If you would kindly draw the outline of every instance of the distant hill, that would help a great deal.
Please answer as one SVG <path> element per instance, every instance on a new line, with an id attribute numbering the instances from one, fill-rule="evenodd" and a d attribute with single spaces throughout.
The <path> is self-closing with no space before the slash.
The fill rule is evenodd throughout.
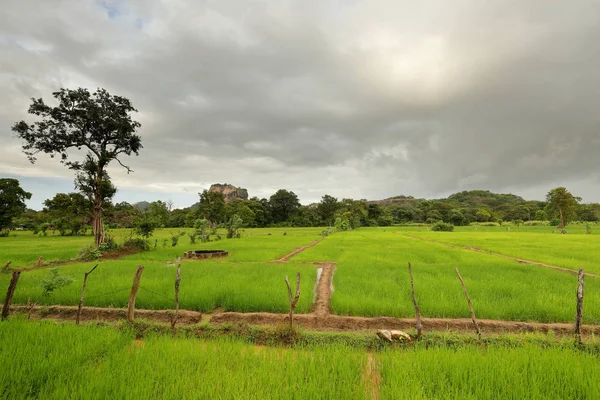
<path id="1" fill-rule="evenodd" d="M 147 210 L 150 204 L 149 202 L 145 201 L 140 201 L 142 202 L 137 202 L 132 204 L 133 207 L 143 212 Z"/>
<path id="2" fill-rule="evenodd" d="M 222 184 L 217 183 L 210 186 L 209 191 L 210 192 L 214 191 L 222 193 L 224 197 L 226 203 L 231 201 L 235 199 L 248 200 L 248 193 L 247 189 L 241 188 L 236 187 L 232 185 L 226 183 Z"/>

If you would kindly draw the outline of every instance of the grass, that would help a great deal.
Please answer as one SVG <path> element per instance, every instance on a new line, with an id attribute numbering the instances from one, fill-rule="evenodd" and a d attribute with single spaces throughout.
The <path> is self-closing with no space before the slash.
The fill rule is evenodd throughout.
<path id="1" fill-rule="evenodd" d="M 245 230 L 242 238 L 192 245 L 184 235 L 176 247 L 158 245 L 157 249 L 128 256 L 116 261 L 103 261 L 91 277 L 86 298 L 86 306 L 125 306 L 134 271 L 138 263 L 146 266 L 137 303 L 138 308 L 173 309 L 173 281 L 176 267 L 165 264 L 182 255 L 185 250 L 216 248 L 230 251 L 230 257 L 208 261 L 183 263 L 181 294 L 181 308 L 208 312 L 219 306 L 228 311 L 252 311 L 285 312 L 288 306 L 283 278 L 302 272 L 302 293 L 298 312 L 307 312 L 312 304 L 316 275 L 315 266 L 295 262 L 337 261 L 331 305 L 334 313 L 344 315 L 413 317 L 413 309 L 406 265 L 410 261 L 413 265 L 417 295 L 423 316 L 446 318 L 469 317 L 469 310 L 453 267 L 458 267 L 465 280 L 479 318 L 543 322 L 572 322 L 574 317 L 576 277 L 566 273 L 537 266 L 521 264 L 503 258 L 406 237 L 403 233 L 455 243 L 503 251 L 537 261 L 559 256 L 572 257 L 571 264 L 564 262 L 560 266 L 577 265 L 585 259 L 590 264 L 600 248 L 591 235 L 558 235 L 518 232 L 486 232 L 478 231 L 443 233 L 405 230 L 401 227 L 385 228 L 362 228 L 356 231 L 335 233 L 317 245 L 295 256 L 286 264 L 267 263 L 319 238 L 320 228 L 270 228 Z M 76 305 L 79 298 L 80 284 L 84 272 L 91 268 L 92 262 L 61 266 L 62 274 L 74 277 L 78 282 L 48 298 L 40 298 L 41 290 L 37 283 L 49 272 L 37 271 L 22 273 L 14 302 L 25 303 L 28 297 L 40 304 Z M 586 278 L 584 323 L 600 323 L 600 279 Z M 71 246 L 73 238 L 29 237 L 22 235 L 5 239 L 18 241 L 23 236 L 21 245 L 54 242 L 57 248 Z M 173 230 L 159 230 L 155 236 L 167 239 Z M 0 275 L 0 288 L 8 283 L 8 275 Z M 116 231 L 113 235 L 123 237 L 126 231 Z M 2 246 L 0 257 L 6 252 Z"/>
<path id="2" fill-rule="evenodd" d="M 597 377 L 600 372 L 600 359 L 597 354 L 583 352 L 573 347 L 544 347 L 528 345 L 521 347 L 491 346 L 484 348 L 471 346 L 455 349 L 443 347 L 431 348 L 417 347 L 409 351 L 388 351 L 381 356 L 381 399 L 558 399 L 591 399 L 600 398 L 600 387 L 597 383 Z"/>
<path id="3" fill-rule="evenodd" d="M 308 312 L 313 300 L 313 295 L 316 285 L 316 267 L 311 265 L 297 265 L 273 263 L 229 264 L 207 260 L 183 262 L 181 267 L 180 306 L 184 309 L 208 312 L 220 306 L 225 311 L 251 312 L 253 311 L 286 312 L 289 306 L 284 279 L 286 275 L 293 277 L 297 271 L 301 272 L 301 295 L 297 308 L 298 312 Z M 127 303 L 137 265 L 141 263 L 145 266 L 136 302 L 136 307 L 146 309 L 174 309 L 174 285 L 176 266 L 154 261 L 119 260 L 101 262 L 98 268 L 89 276 L 86 291 L 85 306 L 112 307 L 125 307 Z M 36 304 L 47 305 L 78 305 L 83 274 L 92 268 L 95 263 L 85 263 L 61 266 L 60 274 L 76 278 L 76 283 L 58 290 L 51 297 L 42 297 L 39 282 L 49 274 L 49 269 L 34 270 L 22 273 L 13 299 L 14 303 L 26 303 L 29 296 Z M 0 275 L 0 287 L 7 287 L 10 275 Z"/>
<path id="4" fill-rule="evenodd" d="M 600 242 L 596 236 L 582 234 L 552 235 L 540 233 L 510 232 L 456 232 L 443 234 L 439 232 L 411 232 L 410 234 L 420 238 L 438 241 L 464 247 L 473 247 L 513 257 L 540 262 L 574 270 L 583 267 L 586 272 L 600 275 Z"/>
<path id="5" fill-rule="evenodd" d="M 359 400 L 364 392 L 361 372 L 364 355 L 341 346 L 323 347 L 310 350 L 254 347 L 234 339 L 197 340 L 164 336 L 151 336 L 136 342 L 131 331 L 117 331 L 107 327 L 77 326 L 70 324 L 40 323 L 18 320 L 0 324 L 0 363 L 11 368 L 0 368 L 0 397 L 14 399 L 39 398 L 48 399 L 81 398 L 92 399 L 146 399 L 150 398 L 169 399 L 221 398 L 244 399 L 268 398 L 325 399 L 345 398 Z"/>
<path id="6" fill-rule="evenodd" d="M 572 322 L 575 312 L 575 292 L 578 278 L 566 273 L 537 266 L 521 264 L 497 257 L 408 238 L 383 229 L 361 229 L 351 232 L 334 234 L 324 242 L 297 255 L 291 261 L 318 261 L 329 260 L 338 262 L 334 277 L 334 291 L 331 303 L 334 313 L 343 315 L 412 317 L 414 313 L 410 292 L 410 283 L 407 270 L 407 263 L 412 262 L 417 296 L 423 316 L 447 318 L 469 317 L 469 312 L 461 286 L 453 267 L 458 267 L 465 281 L 479 318 L 521 321 L 556 322 Z M 588 278 L 586 282 L 584 321 L 590 323 L 600 323 L 600 280 Z"/>
<path id="7" fill-rule="evenodd" d="M 168 228 L 155 231 L 154 236 L 148 240 L 153 247 L 156 239 L 158 246 L 153 251 L 134 256 L 146 260 L 170 260 L 182 255 L 187 250 L 216 248 L 230 251 L 231 255 L 227 260 L 232 262 L 241 261 L 270 261 L 281 257 L 298 247 L 306 245 L 319 238 L 322 228 L 267 228 L 245 229 L 241 231 L 243 237 L 239 239 L 226 239 L 204 243 L 191 244 L 188 235 L 180 237 L 177 247 L 171 247 L 170 236 L 182 232 L 188 233 L 193 230 L 187 228 Z M 63 236 L 48 234 L 48 236 L 39 236 L 27 231 L 19 231 L 6 238 L 0 238 L 0 262 L 3 266 L 10 259 L 13 268 L 31 267 L 42 255 L 45 262 L 63 261 L 73 259 L 82 248 L 93 244 L 93 236 Z M 132 233 L 130 229 L 113 229 L 108 232 L 119 244 Z M 164 238 L 168 240 L 167 247 L 162 246 Z"/>
<path id="8" fill-rule="evenodd" d="M 42 322 L 12 318 L 0 324 L 0 362 L 5 368 L 0 368 L 0 397 L 14 399 L 43 398 L 129 399 L 148 398 L 173 399 L 212 398 L 250 399 L 263 398 L 322 399 L 488 399 L 508 398 L 533 399 L 600 398 L 600 388 L 596 378 L 600 372 L 598 347 L 592 344 L 579 349 L 569 343 L 536 336 L 508 336 L 486 344 L 444 341 L 434 343 L 427 341 L 407 346 L 394 346 L 370 353 L 363 349 L 339 344 L 324 346 L 319 344 L 284 347 L 255 346 L 234 338 L 199 339 L 151 334 L 137 340 L 132 328 L 122 324 L 118 328 L 88 324 L 77 326 L 71 323 Z"/>

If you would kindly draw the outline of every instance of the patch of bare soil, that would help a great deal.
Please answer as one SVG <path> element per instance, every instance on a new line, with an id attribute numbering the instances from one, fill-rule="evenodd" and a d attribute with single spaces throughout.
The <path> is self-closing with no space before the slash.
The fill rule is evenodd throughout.
<path id="1" fill-rule="evenodd" d="M 64 320 L 76 320 L 78 306 L 51 306 L 47 307 L 41 306 L 32 306 L 30 314 L 32 318 L 44 318 Z M 127 310 L 114 308 L 84 307 L 82 310 L 81 321 L 106 321 L 108 322 L 127 319 Z M 171 323 L 171 317 L 175 314 L 175 310 L 148 310 L 140 309 L 135 311 L 135 317 L 162 323 Z M 203 315 L 199 312 L 193 311 L 179 310 L 177 324 L 182 325 L 192 325 L 200 322 Z M 11 312 L 19 312 L 28 313 L 31 309 L 27 306 L 15 305 L 11 307 Z"/>
<path id="2" fill-rule="evenodd" d="M 333 273 L 336 267 L 336 264 L 331 262 L 324 262 L 320 263 L 315 263 L 323 269 L 317 286 L 317 290 L 316 299 L 313 306 L 313 313 L 320 317 L 329 315 L 331 313 L 330 304 L 332 281 Z"/>
<path id="3" fill-rule="evenodd" d="M 305 250 L 314 246 L 324 239 L 325 238 L 321 237 L 308 245 L 299 247 L 290 253 L 284 256 L 279 259 L 272 261 L 275 262 L 285 262 L 289 260 L 292 257 Z"/>
<path id="4" fill-rule="evenodd" d="M 574 275 L 578 275 L 577 271 L 569 269 L 563 267 L 555 266 L 535 261 L 527 260 L 492 252 L 475 247 L 466 246 L 464 247 L 451 244 L 434 240 L 421 238 L 419 237 L 407 234 L 402 234 L 402 235 L 413 239 L 425 241 L 434 243 L 446 246 L 452 248 L 459 248 L 484 254 L 490 255 L 507 259 L 515 261 L 519 263 L 524 264 L 540 266 L 557 270 L 568 273 Z M 600 276 L 594 274 L 586 273 L 584 275 L 594 278 L 600 278 Z"/>

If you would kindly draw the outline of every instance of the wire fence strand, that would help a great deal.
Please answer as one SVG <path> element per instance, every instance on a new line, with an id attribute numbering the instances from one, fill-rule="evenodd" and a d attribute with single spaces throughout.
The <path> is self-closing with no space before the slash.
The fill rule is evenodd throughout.
<path id="1" fill-rule="evenodd" d="M 174 299 L 173 297 L 169 297 L 165 295 L 154 291 L 150 289 L 148 289 L 140 285 L 139 287 L 144 290 L 153 294 L 161 297 L 168 300 L 173 301 L 174 301 Z"/>
<path id="2" fill-rule="evenodd" d="M 87 297 L 84 299 L 88 300 L 100 297 L 108 296 L 109 295 L 131 290 L 132 289 L 128 287 L 128 288 L 121 289 L 96 295 Z"/>

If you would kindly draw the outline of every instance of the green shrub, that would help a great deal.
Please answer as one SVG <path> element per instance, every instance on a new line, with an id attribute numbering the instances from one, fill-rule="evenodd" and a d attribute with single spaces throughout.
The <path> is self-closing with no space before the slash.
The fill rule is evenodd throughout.
<path id="1" fill-rule="evenodd" d="M 533 221 L 528 221 L 524 222 L 523 226 L 544 226 L 548 225 L 548 221 L 542 221 L 537 220 Z"/>
<path id="2" fill-rule="evenodd" d="M 108 252 L 116 251 L 118 250 L 118 246 L 116 242 L 111 236 L 107 236 L 106 240 L 98 246 L 98 250 Z"/>
<path id="3" fill-rule="evenodd" d="M 10 232 L 9 230 L 0 230 L 0 237 L 8 237 Z"/>
<path id="4" fill-rule="evenodd" d="M 143 219 L 139 221 L 138 221 L 134 229 L 136 234 L 143 237 L 147 239 L 148 238 L 152 235 L 156 227 L 153 221 L 151 221 L 148 219 Z"/>
<path id="5" fill-rule="evenodd" d="M 437 231 L 452 232 L 454 229 L 454 225 L 440 221 L 432 225 L 431 230 L 433 231 Z"/>
<path id="6" fill-rule="evenodd" d="M 549 225 L 555 227 L 559 225 L 560 225 L 560 219 L 555 217 L 556 218 L 552 218 L 549 222 Z"/>
<path id="7" fill-rule="evenodd" d="M 150 246 L 147 240 L 139 238 L 132 238 L 123 243 L 123 247 L 126 249 L 133 249 L 137 250 L 146 251 L 150 250 Z"/>
<path id="8" fill-rule="evenodd" d="M 51 296 L 54 292 L 56 290 L 69 285 L 74 282 L 73 278 L 68 276 L 64 276 L 60 275 L 58 268 L 54 268 L 49 271 L 49 274 L 47 278 L 40 281 L 40 286 L 42 289 L 42 297 L 46 297 Z"/>
<path id="9" fill-rule="evenodd" d="M 89 246 L 81 249 L 77 255 L 77 259 L 87 261 L 92 261 L 100 258 L 102 255 L 101 251 L 93 246 Z"/>

